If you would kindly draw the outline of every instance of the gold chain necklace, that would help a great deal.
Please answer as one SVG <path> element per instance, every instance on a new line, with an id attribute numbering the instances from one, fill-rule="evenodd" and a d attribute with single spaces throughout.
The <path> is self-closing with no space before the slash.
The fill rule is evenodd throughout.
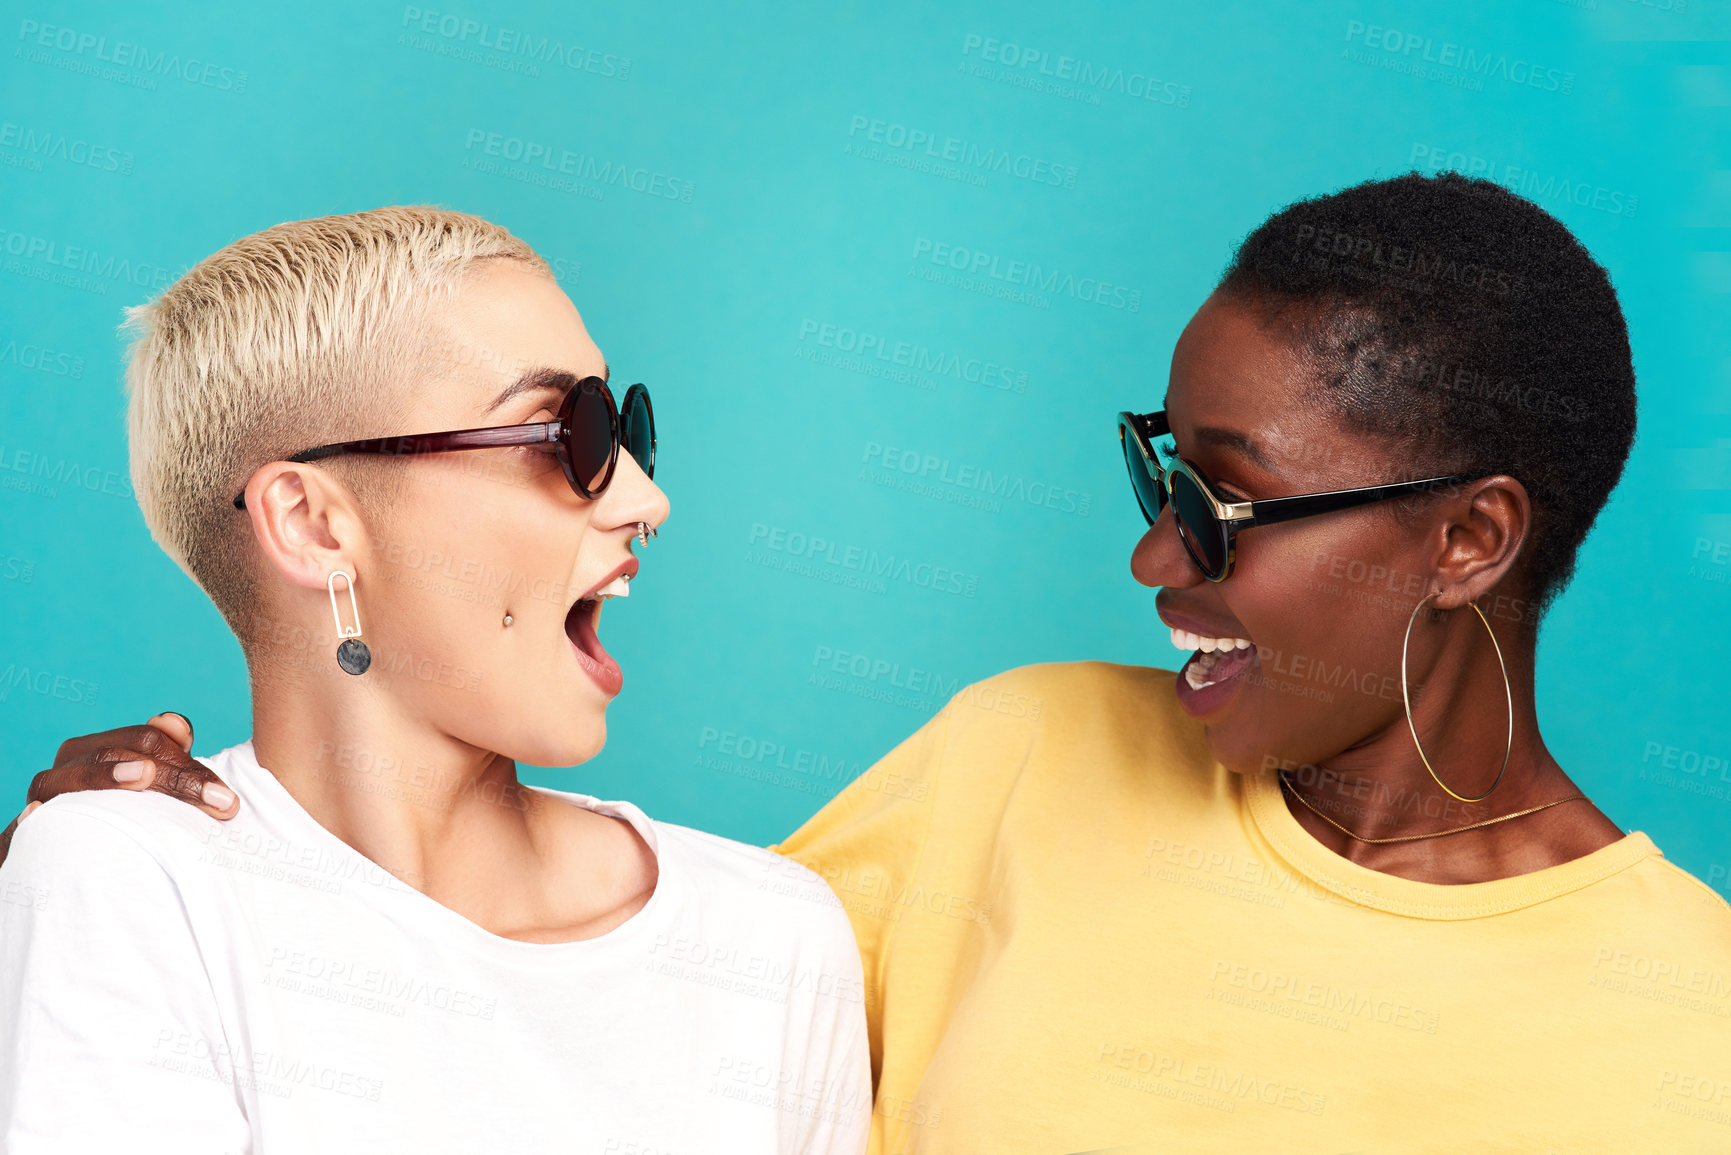
<path id="1" fill-rule="evenodd" d="M 1370 844 L 1382 844 L 1404 842 L 1437 837 L 1461 832 L 1524 816 L 1570 801 L 1587 799 L 1584 794 L 1579 794 L 1513 813 L 1452 829 L 1426 834 L 1381 838 L 1368 838 L 1361 836 L 1341 825 L 1312 804 L 1288 781 L 1285 771 L 1279 771 L 1276 776 L 1298 801 L 1338 830 L 1356 840 Z"/>

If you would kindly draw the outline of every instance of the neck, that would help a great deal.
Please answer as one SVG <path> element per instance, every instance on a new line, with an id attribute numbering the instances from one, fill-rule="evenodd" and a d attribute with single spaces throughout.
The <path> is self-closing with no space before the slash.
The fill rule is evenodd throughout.
<path id="1" fill-rule="evenodd" d="M 321 826 L 404 882 L 478 922 L 508 924 L 520 916 L 506 896 L 529 893 L 554 860 L 543 844 L 550 842 L 547 799 L 519 784 L 513 760 L 463 743 L 411 714 L 383 690 L 337 671 L 334 662 L 329 678 L 253 670 L 254 748 L 259 761 Z"/>
<path id="2" fill-rule="evenodd" d="M 1587 802 L 1575 802 L 1458 833 L 1391 844 L 1371 844 L 1342 832 L 1315 812 L 1366 839 L 1386 839 L 1451 831 L 1580 793 L 1545 746 L 1537 725 L 1530 650 L 1508 655 L 1508 691 L 1492 658 L 1489 676 L 1467 676 L 1464 662 L 1445 657 L 1431 669 L 1422 694 L 1415 693 L 1411 716 L 1431 770 L 1421 758 L 1403 709 L 1372 735 L 1318 765 L 1285 771 L 1287 787 L 1305 800 L 1287 799 L 1288 808 L 1306 830 L 1336 853 L 1365 867 L 1420 880 L 1456 883 L 1497 878 L 1554 865 L 1607 842 L 1605 827 L 1615 828 Z M 1509 725 L 1510 696 L 1513 710 L 1512 740 Z"/>

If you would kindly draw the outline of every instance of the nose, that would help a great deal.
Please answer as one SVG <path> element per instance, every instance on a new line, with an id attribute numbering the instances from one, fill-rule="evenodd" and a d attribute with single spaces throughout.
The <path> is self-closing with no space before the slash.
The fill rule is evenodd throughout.
<path id="1" fill-rule="evenodd" d="M 1137 582 L 1150 587 L 1184 588 L 1202 584 L 1206 580 L 1186 549 L 1178 534 L 1174 510 L 1169 502 L 1135 546 L 1131 558 L 1131 571 Z"/>
<path id="2" fill-rule="evenodd" d="M 633 529 L 641 522 L 657 528 L 670 514 L 670 502 L 664 491 L 646 474 L 631 455 L 622 451 L 612 480 L 597 505 L 592 523 L 598 529 L 609 530 L 624 527 Z"/>

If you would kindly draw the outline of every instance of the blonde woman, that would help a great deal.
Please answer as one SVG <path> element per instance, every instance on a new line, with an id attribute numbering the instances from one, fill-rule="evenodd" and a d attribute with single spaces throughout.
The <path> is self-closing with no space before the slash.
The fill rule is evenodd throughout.
<path id="1" fill-rule="evenodd" d="M 856 1155 L 865 1141 L 870 1101 L 859 961 L 844 913 L 822 880 L 765 850 L 651 819 L 633 804 L 521 786 L 514 764 L 576 765 L 599 751 L 623 674 L 598 639 L 603 603 L 625 596 L 669 503 L 653 481 L 654 417 L 641 385 L 616 405 L 604 357 L 540 257 L 503 229 L 462 213 L 393 207 L 267 228 L 210 256 L 132 318 L 141 333 L 129 368 L 132 475 L 152 535 L 212 597 L 246 652 L 254 717 L 253 739 L 206 760 L 227 787 L 205 796 L 233 820 L 219 827 L 163 795 L 76 794 L 54 799 L 19 830 L 0 880 L 0 1146 L 8 1151 L 833 1152 Z M 485 566 L 511 580 L 463 589 L 432 578 L 439 571 Z"/>

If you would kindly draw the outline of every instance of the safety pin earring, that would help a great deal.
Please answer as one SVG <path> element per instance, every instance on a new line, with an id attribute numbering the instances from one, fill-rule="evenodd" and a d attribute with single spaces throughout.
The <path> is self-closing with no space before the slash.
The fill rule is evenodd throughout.
<path id="1" fill-rule="evenodd" d="M 337 663 L 347 674 L 360 675 L 367 671 L 371 663 L 370 649 L 361 639 L 362 632 L 352 576 L 344 571 L 338 570 L 332 572 L 327 579 L 327 588 L 330 598 L 336 634 L 342 640 L 337 649 Z M 338 576 L 346 581 L 353 622 L 353 627 L 345 627 L 341 620 L 335 586 Z"/>

